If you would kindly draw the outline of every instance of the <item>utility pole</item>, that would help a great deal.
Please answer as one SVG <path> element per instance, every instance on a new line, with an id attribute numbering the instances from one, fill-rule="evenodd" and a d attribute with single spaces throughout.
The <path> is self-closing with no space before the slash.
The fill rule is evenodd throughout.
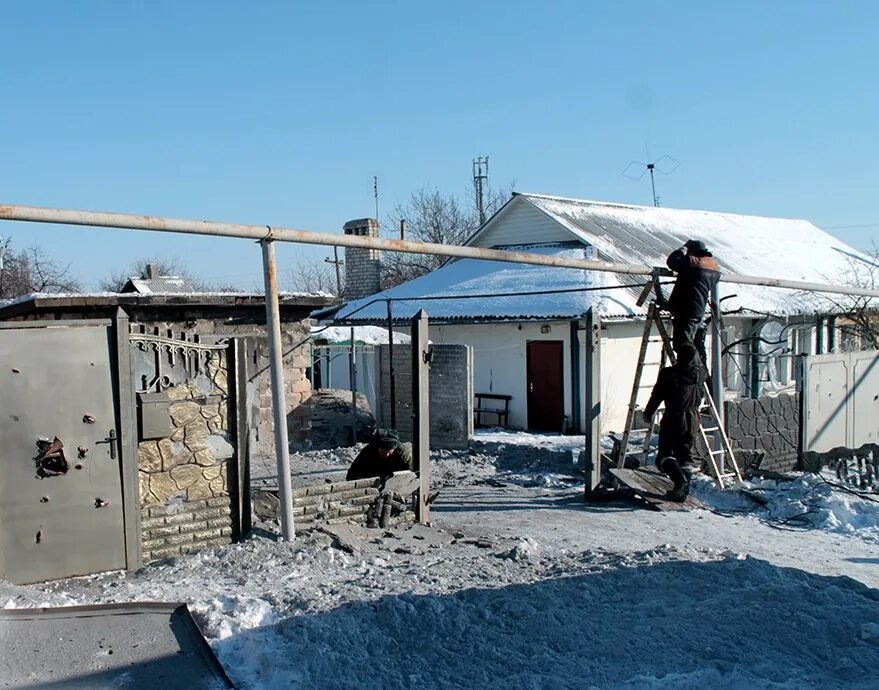
<path id="1" fill-rule="evenodd" d="M 487 184 L 488 176 L 488 168 L 489 156 L 473 158 L 473 178 L 475 194 L 475 201 L 480 225 L 484 224 L 486 217 L 484 205 L 484 195 Z"/>
<path id="2" fill-rule="evenodd" d="M 337 296 L 341 297 L 342 295 L 341 277 L 340 272 L 340 266 L 344 264 L 344 261 L 339 260 L 338 253 L 338 247 L 334 245 L 333 249 L 334 255 L 334 259 L 324 258 L 325 263 L 333 264 L 335 268 L 335 272 L 337 292 Z"/>

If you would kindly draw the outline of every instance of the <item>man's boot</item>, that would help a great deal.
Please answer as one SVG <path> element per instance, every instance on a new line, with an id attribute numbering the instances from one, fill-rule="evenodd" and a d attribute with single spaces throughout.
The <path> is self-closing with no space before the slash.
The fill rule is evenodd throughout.
<path id="1" fill-rule="evenodd" d="M 673 488 L 667 493 L 666 498 L 672 501 L 683 502 L 689 494 L 689 479 L 673 456 L 668 456 L 661 459 L 659 467 L 673 482 Z"/>

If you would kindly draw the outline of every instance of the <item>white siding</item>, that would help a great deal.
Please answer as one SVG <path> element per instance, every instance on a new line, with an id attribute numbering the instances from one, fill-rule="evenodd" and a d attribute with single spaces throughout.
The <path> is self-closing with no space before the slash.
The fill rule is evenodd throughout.
<path id="1" fill-rule="evenodd" d="M 430 340 L 436 343 L 464 343 L 472 346 L 474 354 L 474 392 L 490 392 L 512 396 L 509 423 L 511 427 L 523 429 L 527 427 L 527 402 L 526 379 L 527 374 L 526 343 L 530 340 L 558 340 L 563 342 L 564 400 L 565 415 L 571 417 L 571 403 L 570 326 L 568 322 L 553 322 L 548 324 L 532 323 L 468 324 L 430 325 Z M 540 333 L 541 325 L 550 325 L 550 333 Z"/>
<path id="2" fill-rule="evenodd" d="M 501 245 L 514 245 L 530 243 L 557 242 L 573 241 L 577 239 L 573 234 L 557 222 L 531 204 L 517 197 L 510 204 L 509 208 L 493 222 L 486 227 L 469 245 L 480 247 L 489 247 Z"/>

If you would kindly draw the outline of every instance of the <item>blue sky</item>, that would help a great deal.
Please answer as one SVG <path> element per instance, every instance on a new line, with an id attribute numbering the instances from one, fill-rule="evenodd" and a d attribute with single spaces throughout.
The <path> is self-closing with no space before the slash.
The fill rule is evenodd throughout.
<path id="1" fill-rule="evenodd" d="M 379 175 L 381 216 L 420 185 L 464 194 L 475 155 L 491 156 L 491 182 L 527 191 L 624 202 L 650 204 L 649 180 L 633 181 L 620 174 L 630 161 L 670 154 L 681 162 L 678 171 L 656 179 L 663 205 L 807 218 L 861 249 L 879 240 L 879 158 L 876 29 L 879 24 L 879 2 L 670 2 L 258 2 L 5 2 L 2 7 L 0 202 L 135 212 L 337 231 L 346 220 L 373 214 L 372 175 Z M 251 242 L 6 223 L 0 229 L 19 246 L 35 242 L 67 261 L 87 287 L 140 256 L 162 255 L 179 259 L 203 277 L 249 289 L 261 285 L 260 251 Z M 279 250 L 282 271 L 300 260 L 327 256 L 326 249 L 285 246 Z"/>

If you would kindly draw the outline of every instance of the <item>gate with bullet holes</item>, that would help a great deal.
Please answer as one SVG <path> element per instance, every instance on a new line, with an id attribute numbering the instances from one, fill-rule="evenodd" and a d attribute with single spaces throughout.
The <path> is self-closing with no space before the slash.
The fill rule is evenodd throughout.
<path id="1" fill-rule="evenodd" d="M 0 324 L 0 577 L 19 584 L 130 567 L 139 559 L 135 515 L 137 500 L 125 502 L 137 488 L 136 466 L 123 462 L 125 445 L 132 430 L 133 405 L 129 386 L 128 319 L 83 321 L 46 321 Z"/>

